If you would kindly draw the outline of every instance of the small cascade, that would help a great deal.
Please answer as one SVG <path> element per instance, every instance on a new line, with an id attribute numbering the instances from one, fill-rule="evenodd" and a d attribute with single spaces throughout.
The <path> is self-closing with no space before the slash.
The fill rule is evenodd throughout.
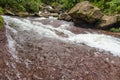
<path id="1" fill-rule="evenodd" d="M 6 35 L 8 43 L 5 44 L 7 44 L 9 53 L 1 54 L 2 58 L 0 60 L 0 69 L 1 71 L 0 76 L 0 80 L 53 80 L 79 80 L 83 79 L 98 80 L 98 79 L 105 80 L 119 80 L 120 64 L 120 39 L 118 38 L 103 34 L 98 33 L 93 30 L 93 32 L 92 32 L 87 29 L 82 29 L 84 32 L 79 31 L 81 28 L 77 29 L 79 28 L 74 27 L 72 22 L 60 21 L 52 17 L 48 18 L 36 18 L 32 17 L 24 18 L 15 17 L 7 16 L 3 16 L 4 19 L 6 23 L 4 26 L 6 27 Z M 74 32 L 77 30 L 78 32 Z"/>
<path id="2" fill-rule="evenodd" d="M 37 18 L 33 19 L 29 18 L 18 18 L 7 16 L 3 16 L 4 20 L 9 24 L 6 26 L 7 30 L 7 34 L 8 40 L 9 46 L 8 44 L 11 53 L 14 54 L 17 52 L 15 48 L 15 45 L 19 44 L 19 45 L 23 44 L 28 40 L 34 39 L 33 40 L 33 41 L 36 40 L 42 39 L 40 38 L 43 37 L 55 39 L 60 40 L 67 43 L 74 44 L 78 45 L 82 43 L 83 44 L 88 45 L 88 46 L 100 49 L 111 52 L 112 54 L 116 56 L 120 56 L 120 39 L 110 36 L 107 35 L 94 33 L 95 34 L 89 33 L 83 34 L 79 33 L 81 34 L 76 34 L 68 30 L 67 31 L 67 27 L 72 27 L 69 23 L 65 23 L 65 22 L 58 27 L 55 27 L 51 25 L 46 24 L 48 25 L 46 25 L 41 23 L 39 20 L 43 20 L 47 18 L 38 18 L 38 21 Z M 50 17 L 51 22 L 56 20 L 57 19 L 51 18 Z M 13 55 L 15 59 L 16 57 L 17 59 L 17 56 Z M 14 36 L 14 38 L 11 37 Z M 10 26 L 12 27 L 9 27 Z"/>
<path id="3" fill-rule="evenodd" d="M 13 37 L 12 37 L 14 34 L 17 34 L 17 31 L 9 26 L 8 23 L 6 22 L 5 28 L 6 27 L 6 36 L 7 36 L 7 41 L 8 41 L 8 48 L 9 48 L 9 51 L 12 54 L 12 56 L 14 59 L 18 60 L 18 58 L 16 54 L 18 52 L 16 51 L 16 41 L 13 39 Z M 13 34 L 13 35 L 12 34 Z"/>

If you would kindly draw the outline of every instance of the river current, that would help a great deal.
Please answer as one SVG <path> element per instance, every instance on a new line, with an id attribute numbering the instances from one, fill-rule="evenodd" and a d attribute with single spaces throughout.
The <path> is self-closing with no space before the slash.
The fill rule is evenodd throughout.
<path id="1" fill-rule="evenodd" d="M 46 18 L 42 17 L 39 18 L 35 17 L 29 17 L 23 18 L 8 16 L 1 16 L 4 18 L 5 22 L 4 26 L 5 26 L 6 31 L 7 43 L 7 48 L 9 52 L 0 51 L 0 58 L 0 80 L 120 80 L 120 39 L 109 35 L 101 34 L 91 29 L 85 29 L 77 27 L 74 26 L 72 22 L 60 21 L 53 17 Z"/>
<path id="2" fill-rule="evenodd" d="M 74 26 L 69 26 L 73 23 L 64 22 L 64 21 L 59 24 L 59 26 L 53 26 L 49 24 L 46 25 L 41 23 L 39 20 L 43 20 L 47 18 L 18 18 L 7 16 L 3 16 L 4 20 L 6 21 L 7 33 L 8 40 L 9 44 L 10 52 L 14 54 L 16 52 L 14 46 L 15 48 L 15 44 L 18 44 L 18 42 L 22 44 L 28 39 L 25 38 L 38 39 L 38 41 L 40 37 L 39 36 L 50 38 L 56 39 L 69 43 L 76 44 L 78 45 L 82 43 L 83 44 L 87 45 L 91 47 L 97 48 L 101 50 L 109 51 L 110 52 L 114 55 L 116 56 L 120 56 L 120 39 L 107 35 L 95 33 L 86 32 L 86 34 L 80 34 L 82 33 L 76 34 L 67 29 L 68 28 L 72 27 Z M 49 18 L 50 22 L 54 22 L 55 24 L 55 18 L 51 18 L 53 17 Z M 10 37 L 13 36 L 14 38 Z"/>

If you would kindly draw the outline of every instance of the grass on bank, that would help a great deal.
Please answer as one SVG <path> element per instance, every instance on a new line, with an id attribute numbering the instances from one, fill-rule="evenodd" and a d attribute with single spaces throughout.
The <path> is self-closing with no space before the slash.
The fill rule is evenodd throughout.
<path id="1" fill-rule="evenodd" d="M 2 17 L 0 15 L 0 30 L 3 28 L 3 24 L 4 22 Z"/>
<path id="2" fill-rule="evenodd" d="M 0 0 L 0 5 L 2 8 L 10 10 L 14 12 L 25 12 L 26 11 L 31 13 L 36 12 L 38 12 L 39 11 L 40 1 L 41 0 Z"/>

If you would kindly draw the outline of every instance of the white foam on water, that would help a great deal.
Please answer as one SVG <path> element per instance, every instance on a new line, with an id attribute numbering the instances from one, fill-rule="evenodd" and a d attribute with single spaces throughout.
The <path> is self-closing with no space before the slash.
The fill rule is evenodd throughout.
<path id="1" fill-rule="evenodd" d="M 15 46 L 16 42 L 15 41 L 11 36 L 8 31 L 9 30 L 13 31 L 13 33 L 17 34 L 17 31 L 12 28 L 10 28 L 7 24 L 6 26 L 6 30 L 7 28 L 6 33 L 8 44 L 9 51 L 12 55 L 14 59 L 16 59 L 17 62 L 18 58 L 16 54 L 17 53 L 16 50 Z"/>
<path id="2" fill-rule="evenodd" d="M 107 35 L 101 34 L 80 34 L 69 38 L 70 41 L 77 43 L 83 43 L 89 46 L 97 48 L 107 50 L 105 51 L 110 51 L 112 53 L 116 56 L 119 55 L 120 57 L 120 39 L 112 37 Z"/>
<path id="3" fill-rule="evenodd" d="M 43 25 L 43 24 L 39 22 L 34 22 L 33 20 L 33 24 L 37 26 L 43 27 L 45 29 L 51 30 L 53 33 L 53 31 L 57 31 L 63 33 L 69 37 L 76 35 L 75 34 L 68 30 L 66 30 L 66 26 L 67 27 L 70 25 L 68 24 L 63 24 L 61 25 L 57 28 L 54 27 L 50 25 Z M 59 38 L 60 38 L 60 37 L 59 36 Z"/>
<path id="4" fill-rule="evenodd" d="M 14 26 L 17 27 L 17 30 L 24 31 L 30 31 L 37 32 L 40 36 L 51 37 L 58 38 L 58 35 L 54 34 L 56 33 L 48 29 L 44 28 L 44 26 L 45 25 L 41 24 L 38 26 L 30 22 L 32 21 L 25 19 L 20 19 L 14 18 L 7 16 L 3 16 L 3 17 L 10 25 L 12 23 L 13 28 Z M 48 27 L 49 27 L 49 26 L 48 25 Z"/>
<path id="5" fill-rule="evenodd" d="M 37 34 L 39 34 L 41 36 L 52 38 L 59 39 L 63 41 L 69 42 L 72 43 L 79 44 L 83 43 L 91 47 L 97 48 L 102 50 L 109 51 L 114 55 L 116 56 L 120 56 L 120 39 L 113 37 L 107 35 L 94 33 L 94 34 L 89 33 L 85 34 L 75 34 L 65 28 L 70 26 L 68 25 L 70 24 L 65 24 L 63 23 L 60 27 L 56 28 L 50 25 L 43 25 L 42 23 L 33 21 L 32 23 L 29 19 L 22 19 L 14 18 L 7 16 L 3 16 L 3 17 L 8 23 L 13 25 L 13 26 L 18 28 L 15 30 L 19 30 L 24 32 L 25 31 L 30 31 L 37 32 Z M 62 37 L 56 34 L 56 31 L 59 32 L 63 33 L 69 37 Z"/>
<path id="6" fill-rule="evenodd" d="M 49 19 L 56 20 L 57 20 L 57 17 L 49 16 Z"/>

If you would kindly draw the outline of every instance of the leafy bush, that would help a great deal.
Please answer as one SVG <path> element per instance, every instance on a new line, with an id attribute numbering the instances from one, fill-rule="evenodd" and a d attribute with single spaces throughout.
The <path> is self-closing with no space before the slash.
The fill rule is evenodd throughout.
<path id="1" fill-rule="evenodd" d="M 23 1 L 19 2 L 26 10 L 26 11 L 31 12 L 38 12 L 39 11 L 39 7 L 41 2 L 40 0 L 21 0 Z"/>
<path id="2" fill-rule="evenodd" d="M 57 2 L 61 4 L 62 5 L 62 9 L 67 10 L 69 10 L 79 2 L 83 0 L 58 0 Z"/>
<path id="3" fill-rule="evenodd" d="M 46 4 L 50 4 L 54 2 L 56 2 L 56 0 L 40 0 L 41 2 Z"/>
<path id="4" fill-rule="evenodd" d="M 13 9 L 12 10 L 17 12 L 18 11 L 23 11 L 34 12 L 38 12 L 39 10 L 40 3 L 43 3 L 52 5 L 53 3 L 58 4 L 60 4 L 62 7 L 62 9 L 67 10 L 69 10 L 75 5 L 79 2 L 82 1 L 86 1 L 84 0 L 0 0 L 0 6 L 4 8 L 11 9 L 9 10 Z M 119 13 L 120 11 L 120 7 L 119 3 L 120 5 L 120 0 L 87 0 L 89 1 L 100 8 L 106 13 L 110 14 L 115 13 Z"/>
<path id="5" fill-rule="evenodd" d="M 111 0 L 111 1 L 106 3 L 106 6 L 109 8 L 106 9 L 107 13 L 111 14 L 114 13 L 119 13 L 120 9 L 120 5 L 118 4 L 120 4 L 120 0 Z"/>
<path id="6" fill-rule="evenodd" d="M 119 13 L 120 11 L 120 7 L 119 3 L 120 5 L 120 0 L 88 0 L 90 1 L 95 5 L 99 7 L 99 9 L 100 7 L 102 11 L 103 9 L 103 12 L 108 13 L 106 14 Z"/>
<path id="7" fill-rule="evenodd" d="M 17 12 L 23 11 L 34 12 L 38 12 L 39 10 L 40 0 L 0 0 L 0 6 L 7 9 Z"/>

